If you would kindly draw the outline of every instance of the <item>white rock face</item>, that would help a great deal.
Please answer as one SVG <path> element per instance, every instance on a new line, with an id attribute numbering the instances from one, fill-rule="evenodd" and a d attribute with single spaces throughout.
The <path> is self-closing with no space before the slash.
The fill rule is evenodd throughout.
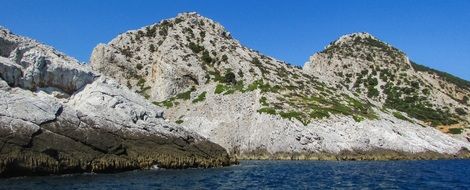
<path id="1" fill-rule="evenodd" d="M 369 34 L 365 33 L 355 33 L 342 36 L 337 40 L 326 47 L 324 51 L 314 54 L 302 69 L 306 72 L 318 76 L 320 80 L 331 85 L 340 86 L 344 90 L 358 93 L 362 98 L 367 99 L 377 105 L 389 107 L 386 103 L 392 99 L 394 94 L 400 94 L 398 98 L 407 101 L 407 98 L 412 99 L 411 103 L 420 104 L 412 106 L 436 110 L 436 118 L 440 115 L 444 117 L 452 118 L 457 122 L 436 122 L 440 129 L 445 129 L 451 124 L 458 124 L 453 126 L 458 127 L 464 131 L 457 137 L 465 139 L 465 137 L 470 138 L 470 126 L 469 103 L 464 102 L 465 97 L 470 97 L 470 83 L 467 81 L 460 84 L 455 83 L 456 79 L 450 79 L 446 76 L 430 69 L 424 70 L 414 63 L 413 64 L 405 54 L 392 46 L 381 41 Z M 424 121 L 423 125 L 429 125 L 432 119 L 429 120 L 417 118 Z M 466 113 L 456 113 L 458 109 L 462 110 Z M 371 89 L 375 89 L 377 92 L 375 95 Z M 427 113 L 417 115 L 431 115 Z M 374 84 L 373 80 L 378 81 Z"/>
<path id="2" fill-rule="evenodd" d="M 0 141 L 3 145 L 0 151 L 0 177 L 20 175 L 78 172 L 105 172 L 147 168 L 158 163 L 162 167 L 176 168 L 181 167 L 206 167 L 226 165 L 230 164 L 230 158 L 224 149 L 193 132 L 188 131 L 179 126 L 165 121 L 163 117 L 163 110 L 148 102 L 144 98 L 109 78 L 104 77 L 85 66 L 55 50 L 30 39 L 15 35 L 5 29 L 0 29 Z"/>
<path id="3" fill-rule="evenodd" d="M 2 106 L 3 116 L 12 117 L 31 122 L 38 125 L 56 118 L 58 110 L 65 105 L 71 108 L 91 116 L 114 123 L 117 131 L 122 127 L 131 128 L 147 128 L 157 133 L 161 131 L 166 135 L 181 136 L 177 133 L 172 134 L 168 132 L 168 126 L 163 129 L 163 125 L 171 125 L 163 121 L 163 110 L 150 103 L 138 94 L 133 93 L 126 87 L 121 85 L 110 78 L 100 77 L 98 73 L 91 71 L 86 65 L 80 65 L 77 61 L 62 54 L 49 47 L 26 38 L 17 36 L 5 29 L 0 31 L 2 41 L 7 41 L 17 47 L 11 50 L 9 58 L 0 57 L 0 63 L 2 83 Z M 61 98 L 51 96 L 54 90 L 69 93 L 71 97 Z M 180 132 L 184 135 L 190 135 L 185 131 Z M 200 139 L 196 134 L 192 134 L 196 139 Z M 173 132 L 177 127 L 171 127 Z M 9 88 L 11 86 L 20 88 Z M 6 52 L 2 48 L 2 53 Z"/>
<path id="4" fill-rule="evenodd" d="M 327 153 L 338 154 L 345 151 L 363 151 L 386 150 L 410 153 L 435 152 L 446 154 L 456 154 L 463 148 L 468 148 L 469 144 L 465 138 L 454 138 L 404 114 L 404 119 L 398 119 L 394 110 L 380 111 L 386 97 L 381 89 L 377 99 L 368 98 L 366 93 L 357 95 L 352 90 L 354 80 L 342 85 L 344 77 L 339 77 L 339 72 L 343 71 L 342 75 L 359 73 L 363 70 L 375 67 L 378 61 L 381 66 L 394 70 L 401 70 L 410 76 L 414 72 L 407 57 L 398 50 L 366 33 L 343 36 L 321 53 L 315 54 L 304 69 L 293 67 L 243 46 L 237 41 L 231 38 L 228 32 L 219 24 L 196 13 L 183 13 L 172 19 L 165 20 L 159 23 L 121 34 L 107 44 L 100 44 L 95 48 L 91 58 L 92 68 L 110 77 L 140 93 L 156 104 L 166 107 L 165 114 L 168 119 L 200 134 L 238 155 L 263 150 L 271 154 L 282 153 Z M 358 40 L 363 44 L 348 52 L 350 43 Z M 385 85 L 385 81 L 379 80 L 377 86 Z"/>
<path id="5" fill-rule="evenodd" d="M 186 138 L 190 137 L 197 141 L 201 141 L 205 139 L 199 137 L 196 133 L 187 131 L 178 126 L 168 123 L 163 120 L 163 110 L 146 101 L 140 96 L 134 93 L 130 93 L 127 88 L 108 78 L 101 77 L 86 87 L 81 91 L 72 96 L 66 105 L 70 106 L 83 113 L 87 113 L 88 116 L 95 118 L 100 121 L 98 124 L 103 123 L 102 127 L 110 127 L 112 131 L 122 130 L 123 127 L 131 131 L 143 132 L 143 131 L 155 134 L 172 137 Z"/>
<path id="6" fill-rule="evenodd" d="M 261 79 L 262 71 L 253 64 L 253 58 L 257 59 L 267 67 L 279 66 L 289 71 L 293 69 L 282 64 L 274 65 L 270 62 L 280 62 L 270 57 L 263 56 L 254 51 L 242 46 L 239 42 L 232 38 L 223 26 L 196 13 L 182 13 L 175 18 L 162 21 L 156 24 L 144 27 L 138 30 L 130 30 L 118 36 L 107 44 L 99 44 L 93 51 L 90 62 L 93 69 L 113 78 L 132 89 L 149 96 L 151 100 L 161 101 L 189 89 L 191 86 L 205 84 L 209 78 L 214 78 L 213 73 L 218 73 L 222 75 L 229 69 L 235 73 L 244 76 L 236 76 L 243 79 L 246 83 L 250 83 L 257 79 Z M 272 76 L 272 80 L 283 80 L 276 76 Z"/>
<path id="7" fill-rule="evenodd" d="M 3 64 L 0 64 L 1 77 L 9 84 L 15 86 L 19 86 L 33 91 L 41 87 L 51 87 L 63 90 L 65 92 L 70 94 L 94 80 L 96 76 L 87 66 L 79 65 L 78 61 L 63 54 L 49 47 L 30 39 L 14 35 L 9 31 L 5 29 L 0 31 L 0 35 L 1 43 L 0 47 L 2 56 L 0 60 Z"/>
<path id="8" fill-rule="evenodd" d="M 380 112 L 380 119 L 357 122 L 351 117 L 335 116 L 328 119 L 316 120 L 305 126 L 297 120 L 287 120 L 280 117 L 266 114 L 261 114 L 257 112 L 260 106 L 257 100 L 261 96 L 259 92 L 250 93 L 238 93 L 231 95 L 216 95 L 212 94 L 205 97 L 211 100 L 194 104 L 190 102 L 182 103 L 177 107 L 169 109 L 167 113 L 169 118 L 181 118 L 183 126 L 193 130 L 228 149 L 229 151 L 243 153 L 264 149 L 273 154 L 278 152 L 315 153 L 327 152 L 336 153 L 347 150 L 352 151 L 359 150 L 368 151 L 383 149 L 414 153 L 430 151 L 449 154 L 455 154 L 463 147 L 470 148 L 470 143 L 455 139 L 431 127 L 425 127 L 398 119 L 385 113 Z"/>

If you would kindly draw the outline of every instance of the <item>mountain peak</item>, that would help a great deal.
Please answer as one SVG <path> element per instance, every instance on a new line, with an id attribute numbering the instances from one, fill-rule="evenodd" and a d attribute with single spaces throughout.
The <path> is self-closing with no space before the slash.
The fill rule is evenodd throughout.
<path id="1" fill-rule="evenodd" d="M 369 33 L 365 32 L 356 32 L 354 33 L 346 34 L 342 36 L 337 40 L 334 42 L 340 42 L 353 40 L 357 39 L 361 39 L 370 38 L 375 40 L 379 40 Z"/>
<path id="2" fill-rule="evenodd" d="M 0 26 L 0 31 L 4 31 L 8 33 L 10 33 L 10 31 L 5 27 L 1 25 Z"/>
<path id="3" fill-rule="evenodd" d="M 181 12 L 183 13 L 178 13 L 176 17 L 174 18 L 201 18 L 208 19 L 208 18 L 201 16 L 199 13 L 195 12 Z"/>
<path id="4" fill-rule="evenodd" d="M 348 45 L 356 45 L 362 42 L 364 43 L 364 42 L 370 45 L 373 45 L 378 46 L 378 45 L 391 47 L 391 46 L 383 42 L 369 33 L 365 32 L 358 32 L 354 33 L 346 34 L 340 37 L 336 40 L 329 44 L 325 49 L 327 49 L 333 46 L 340 46 L 343 44 Z"/>
<path id="5" fill-rule="evenodd" d="M 368 61 L 372 61 L 374 57 L 379 58 L 383 57 L 384 58 L 388 57 L 392 62 L 400 62 L 402 61 L 407 62 L 406 56 L 403 52 L 389 44 L 382 41 L 375 37 L 369 33 L 365 32 L 358 32 L 344 35 L 339 38 L 328 45 L 323 51 L 319 52 L 321 54 L 325 54 L 330 58 L 335 55 L 344 58 L 349 57 L 355 58 L 364 59 Z"/>

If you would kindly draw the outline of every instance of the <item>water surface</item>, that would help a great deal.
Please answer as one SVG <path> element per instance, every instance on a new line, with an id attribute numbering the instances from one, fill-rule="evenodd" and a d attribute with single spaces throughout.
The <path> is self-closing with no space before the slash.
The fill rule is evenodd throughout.
<path id="1" fill-rule="evenodd" d="M 60 176 L 28 177 L 5 179 L 0 179 L 0 189 L 128 189 L 328 189 L 332 188 L 353 189 L 361 188 L 378 189 L 470 189 L 470 160 L 442 160 L 440 161 L 304 161 L 242 161 L 240 165 L 222 168 L 204 169 L 169 170 L 143 170 L 112 174 L 81 174 Z"/>

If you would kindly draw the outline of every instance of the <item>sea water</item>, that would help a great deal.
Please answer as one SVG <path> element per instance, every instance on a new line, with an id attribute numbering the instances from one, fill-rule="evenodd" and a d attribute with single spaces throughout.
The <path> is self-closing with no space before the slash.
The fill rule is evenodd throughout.
<path id="1" fill-rule="evenodd" d="M 222 168 L 167 170 L 163 169 L 149 170 L 142 170 L 111 174 L 79 174 L 56 176 L 27 177 L 0 179 L 0 189 L 470 189 L 470 160 L 441 160 L 437 161 L 243 161 L 238 165 Z"/>

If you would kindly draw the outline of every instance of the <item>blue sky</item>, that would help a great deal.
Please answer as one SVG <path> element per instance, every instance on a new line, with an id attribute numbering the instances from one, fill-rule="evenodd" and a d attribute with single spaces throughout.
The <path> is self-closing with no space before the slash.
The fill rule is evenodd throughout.
<path id="1" fill-rule="evenodd" d="M 87 62 L 94 46 L 99 43 L 106 43 L 120 33 L 154 23 L 166 18 L 174 17 L 180 12 L 195 11 L 222 24 L 243 44 L 270 56 L 298 65 L 303 65 L 310 55 L 321 50 L 330 42 L 344 34 L 363 31 L 368 32 L 406 52 L 411 59 L 421 64 L 454 74 L 470 81 L 470 1 L 462 0 L 410 0 L 380 1 L 366 0 L 316 1 L 311 0 L 287 1 L 272 0 L 261 1 L 239 0 L 235 1 L 199 0 L 195 1 L 183 0 L 161 1 L 127 0 L 85 0 L 75 1 L 53 0 L 1 0 L 0 24 L 19 34 L 27 36 L 53 46 L 59 50 L 82 61 Z"/>

